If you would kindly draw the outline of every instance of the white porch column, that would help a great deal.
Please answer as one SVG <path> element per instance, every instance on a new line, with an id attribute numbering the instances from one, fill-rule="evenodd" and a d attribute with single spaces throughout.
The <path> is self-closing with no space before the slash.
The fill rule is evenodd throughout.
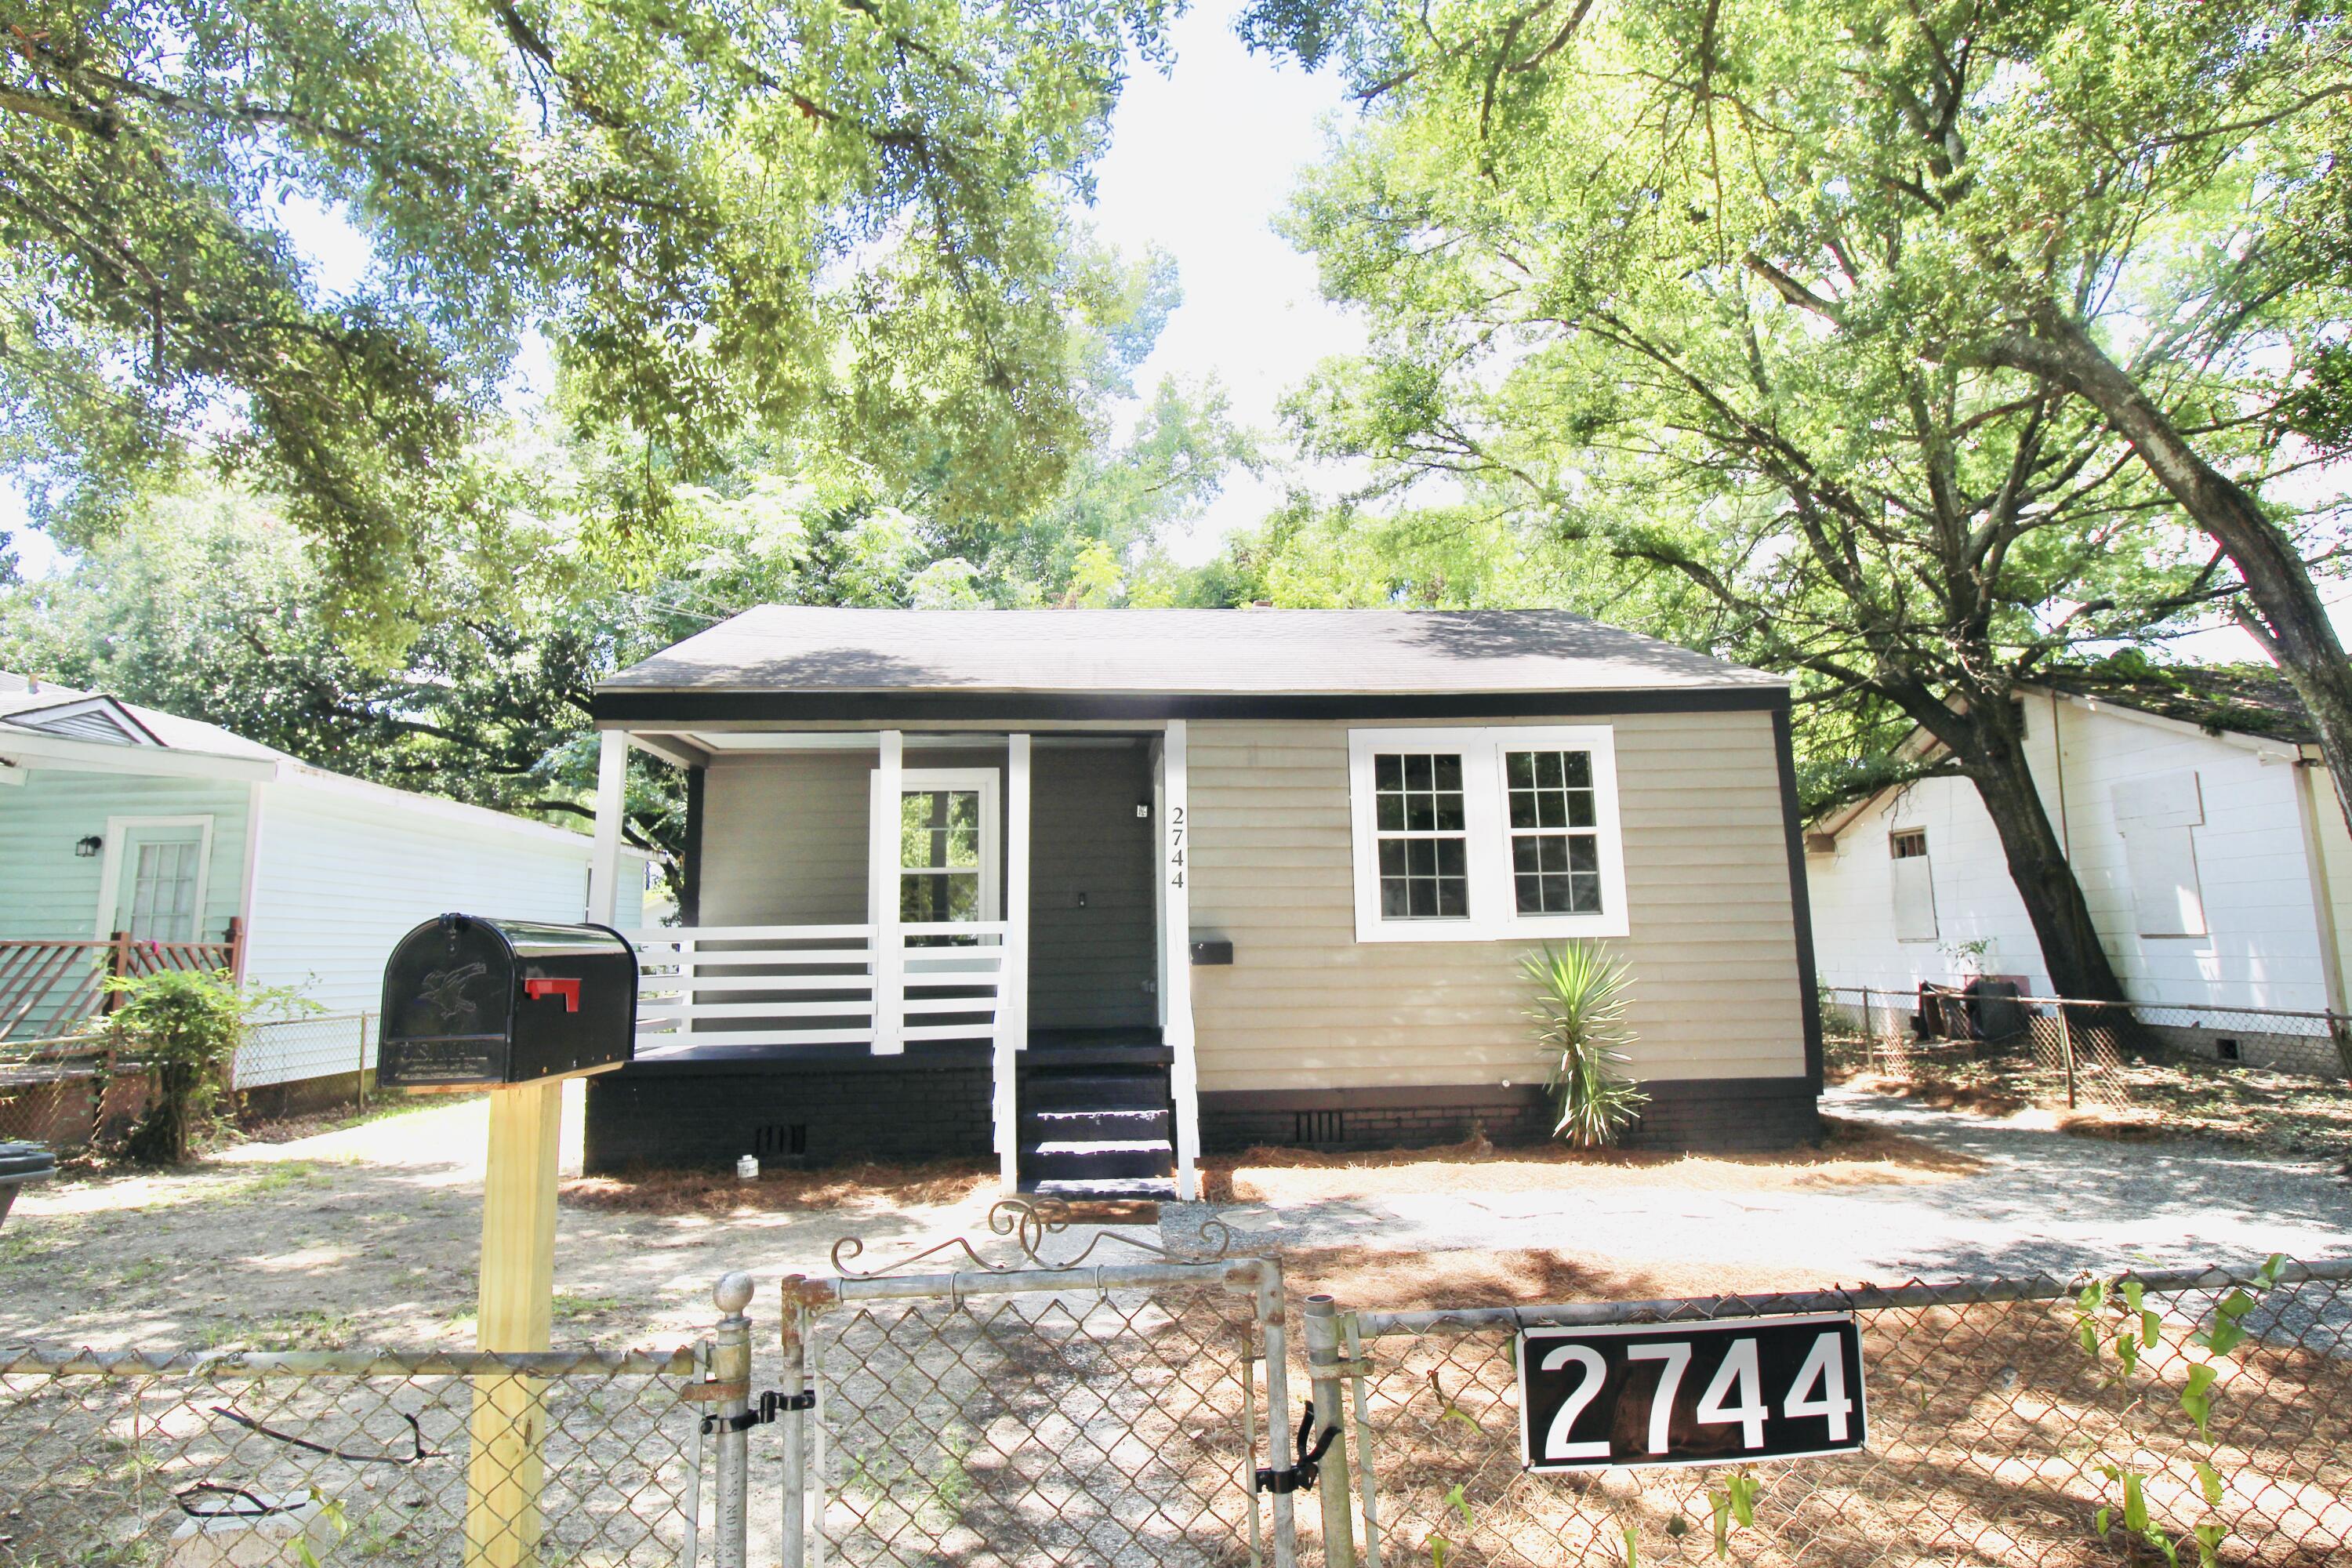
<path id="1" fill-rule="evenodd" d="M 1163 1042 L 1172 1049 L 1171 1089 L 1175 1110 L 1176 1183 L 1179 1199 L 1193 1202 L 1198 1198 L 1199 1117 L 1198 1087 L 1191 990 L 1189 896 L 1191 845 L 1187 779 L 1186 728 L 1183 720 L 1169 720 L 1161 750 L 1160 827 L 1160 965 Z"/>
<path id="2" fill-rule="evenodd" d="M 1030 937 L 1031 736 L 1021 733 L 1009 736 L 1007 752 L 1004 900 L 1005 937 L 996 1017 L 993 1083 L 996 1145 L 1000 1159 L 1002 1191 L 1009 1195 L 1018 1191 L 1019 1110 L 1017 1100 L 1018 1052 L 1025 1047 Z"/>
<path id="3" fill-rule="evenodd" d="M 903 765 L 903 732 L 892 730 L 880 732 L 869 825 L 869 915 L 873 986 L 873 1054 L 902 1054 L 904 942 L 900 930 L 899 878 L 902 847 L 899 840 Z"/>
<path id="4" fill-rule="evenodd" d="M 590 922 L 611 925 L 615 913 L 624 813 L 628 741 L 625 732 L 618 730 L 604 730 L 599 734 L 598 782 L 589 885 L 587 918 Z"/>

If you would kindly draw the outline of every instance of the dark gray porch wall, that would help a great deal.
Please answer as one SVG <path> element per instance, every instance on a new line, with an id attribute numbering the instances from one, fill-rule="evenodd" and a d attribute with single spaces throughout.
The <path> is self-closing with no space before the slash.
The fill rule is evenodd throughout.
<path id="1" fill-rule="evenodd" d="M 1154 825 L 1134 814 L 1151 793 L 1150 754 L 1144 744 L 1057 746 L 1045 742 L 1032 750 L 1031 1026 L 1040 1029 L 1146 1026 L 1156 1020 L 1154 930 L 1150 859 Z M 856 923 L 866 919 L 866 850 L 871 750 L 775 752 L 719 759 L 706 773 L 701 835 L 699 922 L 710 926 Z M 903 762 L 908 768 L 1004 767 L 1004 753 L 996 748 L 932 750 L 909 747 Z"/>
<path id="2" fill-rule="evenodd" d="M 719 758 L 706 772 L 701 841 L 700 922 L 711 926 L 859 923 L 866 920 L 868 780 L 876 761 L 871 751 L 814 751 Z"/>

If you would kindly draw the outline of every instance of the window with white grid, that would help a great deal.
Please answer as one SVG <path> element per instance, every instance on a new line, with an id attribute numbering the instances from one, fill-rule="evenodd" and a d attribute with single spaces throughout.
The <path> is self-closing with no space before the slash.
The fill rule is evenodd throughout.
<path id="1" fill-rule="evenodd" d="M 1627 929 L 1615 793 L 1612 733 L 1609 726 L 1363 729 L 1350 731 L 1350 796 L 1354 833 L 1359 941 L 1448 941 L 1623 934 Z"/>

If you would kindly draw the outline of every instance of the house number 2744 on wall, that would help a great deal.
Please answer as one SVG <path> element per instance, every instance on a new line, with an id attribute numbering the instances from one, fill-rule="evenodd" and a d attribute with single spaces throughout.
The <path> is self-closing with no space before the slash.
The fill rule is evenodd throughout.
<path id="1" fill-rule="evenodd" d="M 1863 1447 L 1866 1424 L 1859 1332 L 1851 1314 L 1808 1314 L 1700 1323 L 1525 1329 L 1517 1343 L 1523 1464 L 1530 1470 L 1579 1470 L 1602 1468 L 1719 1463 L 1833 1453 Z"/>
<path id="2" fill-rule="evenodd" d="M 1185 872 L 1186 856 L 1184 846 L 1186 832 L 1185 807 L 1179 805 L 1169 808 L 1170 886 L 1180 889 L 1185 886 Z"/>

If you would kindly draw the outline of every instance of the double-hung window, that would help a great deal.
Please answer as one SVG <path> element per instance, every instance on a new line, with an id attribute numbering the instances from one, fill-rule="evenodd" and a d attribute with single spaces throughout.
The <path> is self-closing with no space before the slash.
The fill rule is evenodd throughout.
<path id="1" fill-rule="evenodd" d="M 1615 795 L 1612 731 L 1606 726 L 1365 730 L 1350 731 L 1350 773 L 1359 941 L 1446 941 L 1625 934 L 1627 928 Z"/>

